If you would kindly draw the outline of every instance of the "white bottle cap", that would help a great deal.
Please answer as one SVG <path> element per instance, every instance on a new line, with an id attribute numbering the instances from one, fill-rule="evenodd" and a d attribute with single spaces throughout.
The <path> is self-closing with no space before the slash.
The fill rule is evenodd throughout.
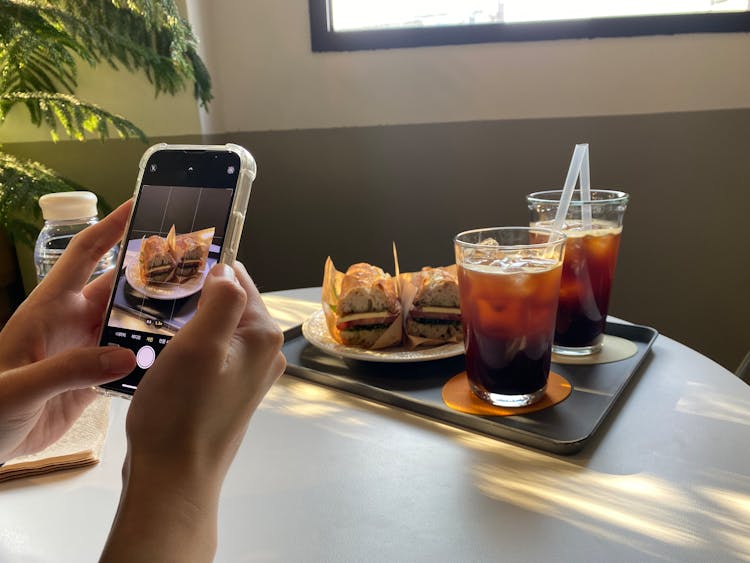
<path id="1" fill-rule="evenodd" d="M 93 217 L 98 214 L 97 207 L 97 196 L 91 192 L 85 191 L 74 191 L 49 194 L 41 196 L 38 201 L 42 211 L 44 220 L 69 220 Z"/>

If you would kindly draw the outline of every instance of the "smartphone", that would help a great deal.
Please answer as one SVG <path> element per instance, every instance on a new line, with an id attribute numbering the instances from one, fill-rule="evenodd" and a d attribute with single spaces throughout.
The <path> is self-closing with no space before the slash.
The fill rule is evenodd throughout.
<path id="1" fill-rule="evenodd" d="M 100 386 L 105 393 L 131 397 L 143 376 L 170 340 L 195 314 L 203 283 L 209 270 L 217 262 L 232 264 L 237 252 L 252 184 L 257 171 L 254 159 L 247 150 L 237 145 L 178 145 L 158 144 L 148 149 L 140 161 L 132 211 L 119 253 L 116 279 L 103 324 L 100 345 L 129 347 L 136 355 L 137 365 L 133 372 L 120 379 Z"/>

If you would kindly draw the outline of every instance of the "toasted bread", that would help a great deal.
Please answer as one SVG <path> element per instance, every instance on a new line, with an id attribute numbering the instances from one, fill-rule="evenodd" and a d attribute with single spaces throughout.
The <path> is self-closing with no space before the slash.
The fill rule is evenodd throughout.
<path id="1" fill-rule="evenodd" d="M 385 311 L 396 313 L 400 310 L 400 303 L 398 297 L 394 278 L 384 272 L 381 268 L 364 263 L 358 263 L 349 267 L 342 280 L 338 306 L 338 316 L 344 316 L 349 314 Z"/>
<path id="2" fill-rule="evenodd" d="M 455 341 L 463 339 L 461 322 L 459 290 L 456 274 L 445 268 L 433 268 L 425 267 L 416 277 L 417 291 L 407 316 L 405 326 L 407 335 L 436 340 Z"/>

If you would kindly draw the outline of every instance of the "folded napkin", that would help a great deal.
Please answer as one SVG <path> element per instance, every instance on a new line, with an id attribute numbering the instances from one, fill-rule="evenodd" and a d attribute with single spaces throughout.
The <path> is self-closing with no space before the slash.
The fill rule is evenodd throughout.
<path id="1" fill-rule="evenodd" d="M 99 396 L 90 404 L 70 429 L 56 442 L 44 450 L 36 454 L 11 459 L 0 468 L 0 482 L 18 478 L 39 475 L 60 470 L 88 466 L 98 462 L 107 432 L 109 417 L 110 397 Z"/>

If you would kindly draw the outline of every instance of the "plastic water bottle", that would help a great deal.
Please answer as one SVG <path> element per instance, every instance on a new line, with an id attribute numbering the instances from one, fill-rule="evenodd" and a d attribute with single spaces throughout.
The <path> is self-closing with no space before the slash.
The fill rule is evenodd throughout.
<path id="1" fill-rule="evenodd" d="M 36 242 L 34 256 L 38 283 L 46 276 L 65 250 L 73 237 L 82 230 L 98 221 L 97 206 L 97 198 L 95 194 L 85 191 L 76 191 L 48 194 L 39 198 L 39 202 L 45 222 Z M 117 258 L 117 247 L 114 247 L 104 255 L 98 263 L 90 279 L 93 279 L 115 267 Z"/>

